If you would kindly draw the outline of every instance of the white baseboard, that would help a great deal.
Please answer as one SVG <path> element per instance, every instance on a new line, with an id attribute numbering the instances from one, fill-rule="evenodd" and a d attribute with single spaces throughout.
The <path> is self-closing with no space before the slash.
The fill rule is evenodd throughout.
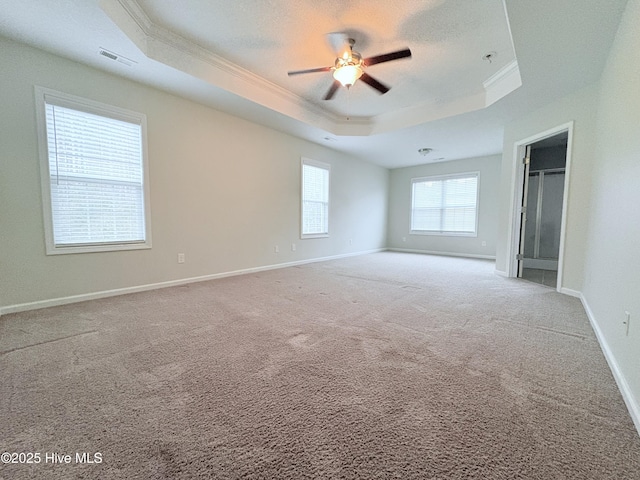
<path id="1" fill-rule="evenodd" d="M 495 274 L 499 276 L 508 278 L 509 276 L 509 274 L 505 271 L 500 270 L 496 269 L 494 270 L 494 274 Z"/>
<path id="2" fill-rule="evenodd" d="M 611 371 L 620 391 L 638 433 L 640 436 L 640 400 L 636 399 L 619 367 L 614 355 L 609 346 L 590 307 L 584 295 L 580 294 L 579 296 L 604 355 L 609 365 Z"/>
<path id="3" fill-rule="evenodd" d="M 0 307 L 0 316 L 13 313 L 50 307 L 121 295 L 146 291 L 170 287 L 234 276 L 313 263 L 385 251 L 385 248 L 355 252 L 311 259 L 269 265 L 207 275 L 174 280 L 149 284 L 96 292 L 31 302 Z"/>
<path id="4" fill-rule="evenodd" d="M 579 291 L 571 289 L 565 287 L 561 287 L 558 291 L 563 294 L 574 297 L 578 298 L 582 298 L 582 293 Z"/>
<path id="5" fill-rule="evenodd" d="M 427 254 L 432 255 L 448 256 L 470 258 L 482 259 L 491 260 L 495 260 L 496 256 L 474 254 L 460 253 L 450 252 L 434 251 L 414 249 L 394 248 L 389 248 L 386 250 L 391 251 L 409 253 Z"/>

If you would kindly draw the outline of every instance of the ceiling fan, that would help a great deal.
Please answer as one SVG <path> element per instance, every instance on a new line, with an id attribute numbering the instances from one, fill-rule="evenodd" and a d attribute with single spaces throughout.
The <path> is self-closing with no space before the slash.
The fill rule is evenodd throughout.
<path id="1" fill-rule="evenodd" d="M 334 81 L 324 97 L 325 101 L 333 98 L 340 85 L 350 88 L 359 79 L 382 94 L 386 93 L 390 88 L 369 75 L 363 69 L 376 64 L 411 57 L 411 52 L 408 48 L 363 59 L 360 53 L 353 50 L 356 41 L 343 33 L 330 33 L 328 37 L 329 42 L 339 54 L 333 66 L 322 67 L 288 72 L 289 76 L 309 73 L 333 71 Z"/>

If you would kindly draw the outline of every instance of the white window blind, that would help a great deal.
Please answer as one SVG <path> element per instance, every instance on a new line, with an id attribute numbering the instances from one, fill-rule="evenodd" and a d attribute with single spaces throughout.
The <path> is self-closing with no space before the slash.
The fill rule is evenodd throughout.
<path id="1" fill-rule="evenodd" d="M 411 228 L 412 233 L 423 233 L 461 235 L 476 235 L 477 225 L 478 173 L 467 173 L 458 175 L 417 178 L 412 180 L 412 195 Z"/>
<path id="2" fill-rule="evenodd" d="M 135 118 L 125 119 L 94 113 L 84 104 L 78 109 L 73 108 L 73 102 L 44 94 L 44 113 L 48 175 L 49 208 L 51 225 L 48 253 L 68 253 L 72 251 L 93 251 L 119 249 L 114 247 L 141 244 L 149 247 L 148 238 L 143 143 L 143 122 Z"/>
<path id="3" fill-rule="evenodd" d="M 302 237 L 327 236 L 329 231 L 328 229 L 329 203 L 329 177 L 330 169 L 329 165 L 303 159 L 302 168 Z"/>

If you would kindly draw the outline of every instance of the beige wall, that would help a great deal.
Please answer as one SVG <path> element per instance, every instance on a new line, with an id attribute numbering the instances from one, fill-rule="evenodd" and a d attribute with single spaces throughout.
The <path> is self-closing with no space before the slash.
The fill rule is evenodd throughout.
<path id="1" fill-rule="evenodd" d="M 571 147 L 571 167 L 568 190 L 566 230 L 563 271 L 563 288 L 578 292 L 582 290 L 583 266 L 585 256 L 588 213 L 586 206 L 589 202 L 591 193 L 591 182 L 597 102 L 598 86 L 593 85 L 552 103 L 543 108 L 509 122 L 505 127 L 500 194 L 499 233 L 496 256 L 496 270 L 504 274 L 508 273 L 508 254 L 516 255 L 517 251 L 508 249 L 514 238 L 511 234 L 514 206 L 514 194 L 516 187 L 515 174 L 519 160 L 513 148 L 516 143 L 569 122 L 573 122 L 573 139 Z"/>
<path id="2" fill-rule="evenodd" d="M 446 254 L 487 257 L 495 257 L 496 248 L 499 204 L 500 170 L 501 156 L 500 155 L 429 164 L 392 170 L 390 175 L 388 233 L 388 248 L 413 250 Z M 411 183 L 412 178 L 436 175 L 440 175 L 480 171 L 479 192 L 478 237 L 423 235 L 410 235 Z M 481 242 L 487 243 L 484 247 Z"/>
<path id="3" fill-rule="evenodd" d="M 585 279 L 583 291 L 585 303 L 598 326 L 605 347 L 612 355 L 628 394 L 632 399 L 631 404 L 635 411 L 636 425 L 640 432 L 640 91 L 638 87 L 640 79 L 640 23 L 640 0 L 630 0 L 602 77 L 596 134 L 597 144 L 593 173 L 592 197 L 589 207 L 589 230 L 585 260 Z M 631 314 L 628 336 L 626 332 L 625 310 Z"/>
<path id="4" fill-rule="evenodd" d="M 0 39 L 0 91 L 3 99 L 0 114 L 0 309 L 27 303 L 259 267 L 385 248 L 389 171 L 326 148 L 180 98 L 11 41 Z M 45 256 L 34 99 L 34 84 L 147 114 L 153 248 L 148 250 Z M 300 158 L 304 156 L 331 164 L 330 238 L 300 240 Z M 186 254 L 186 264 L 177 264 L 177 252 Z M 279 245 L 280 253 L 274 253 L 274 245 Z"/>
<path id="5" fill-rule="evenodd" d="M 503 153 L 499 233 L 496 263 L 496 270 L 505 274 L 507 270 L 513 211 L 514 172 L 516 161 L 513 144 L 570 121 L 574 122 L 565 247 L 563 287 L 581 298 L 639 431 L 640 426 L 640 207 L 640 94 L 637 83 L 640 76 L 640 28 L 637 20 L 640 16 L 640 0 L 630 0 L 600 82 L 556 101 L 539 110 L 518 118 L 506 126 Z M 629 332 L 626 336 L 625 311 L 631 314 Z"/>

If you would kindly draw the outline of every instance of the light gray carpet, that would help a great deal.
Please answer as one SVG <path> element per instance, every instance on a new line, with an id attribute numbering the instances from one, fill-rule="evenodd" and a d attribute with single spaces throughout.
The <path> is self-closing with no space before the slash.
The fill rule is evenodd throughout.
<path id="1" fill-rule="evenodd" d="M 44 461 L 37 465 L 0 465 L 0 479 L 48 478 L 392 479 L 640 479 L 640 438 L 636 432 L 579 301 L 537 284 L 495 276 L 493 262 L 386 252 L 0 317 L 0 451 L 41 452 Z M 45 465 L 44 453 L 101 452 L 101 464 Z"/>

